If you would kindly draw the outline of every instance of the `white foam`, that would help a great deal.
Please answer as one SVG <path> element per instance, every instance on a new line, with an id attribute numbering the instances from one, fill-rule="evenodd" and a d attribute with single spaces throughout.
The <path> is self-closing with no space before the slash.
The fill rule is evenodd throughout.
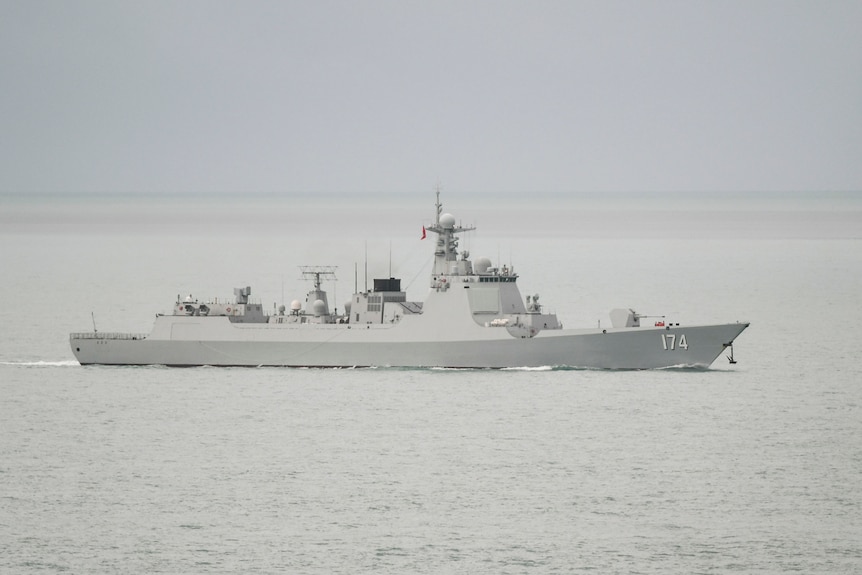
<path id="1" fill-rule="evenodd" d="M 38 361 L 0 361 L 0 365 L 20 366 L 29 367 L 67 367 L 74 366 L 76 367 L 80 365 L 78 361 L 74 360 L 52 361 L 44 361 L 40 360 Z"/>

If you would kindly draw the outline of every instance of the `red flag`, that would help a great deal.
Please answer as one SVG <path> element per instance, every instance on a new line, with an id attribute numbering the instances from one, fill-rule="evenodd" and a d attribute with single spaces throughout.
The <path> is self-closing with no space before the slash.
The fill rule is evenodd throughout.
<path id="1" fill-rule="evenodd" d="M 422 231 L 422 235 L 420 239 L 424 240 L 426 237 L 426 230 L 423 224 Z"/>

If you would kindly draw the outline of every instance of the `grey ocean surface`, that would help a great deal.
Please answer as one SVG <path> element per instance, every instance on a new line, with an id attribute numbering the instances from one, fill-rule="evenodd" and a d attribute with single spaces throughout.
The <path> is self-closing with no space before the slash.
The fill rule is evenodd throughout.
<path id="1" fill-rule="evenodd" d="M 148 332 L 155 314 L 167 312 L 177 295 L 232 297 L 233 287 L 249 285 L 266 306 L 305 297 L 297 265 L 340 265 L 332 302 L 343 302 L 363 278 L 366 248 L 370 277 L 401 276 L 411 299 L 423 299 L 433 243 L 418 238 L 433 216 L 433 196 L 288 198 L 86 197 L 0 197 L 0 323 L 0 573 L 145 573 L 572 573 L 859 573 L 862 569 L 862 374 L 858 359 L 862 337 L 862 202 L 857 195 L 752 199 L 600 196 L 508 198 L 444 193 L 444 210 L 479 228 L 461 247 L 515 266 L 523 294 L 535 294 L 570 327 L 597 325 L 612 307 L 629 307 L 684 323 L 752 321 L 736 344 L 736 366 L 720 357 L 711 370 L 603 371 L 552 369 L 493 370 L 124 368 L 78 367 L 68 348 L 68 332 L 92 330 Z"/>

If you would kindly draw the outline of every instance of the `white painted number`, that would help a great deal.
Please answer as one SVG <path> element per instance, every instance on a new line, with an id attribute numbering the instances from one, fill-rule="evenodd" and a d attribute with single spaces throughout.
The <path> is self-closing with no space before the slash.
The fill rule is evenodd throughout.
<path id="1" fill-rule="evenodd" d="M 678 341 L 676 334 L 662 334 L 662 344 L 664 350 L 675 350 L 677 346 L 681 349 L 688 351 L 688 343 L 685 334 L 680 334 Z"/>
<path id="2" fill-rule="evenodd" d="M 675 347 L 675 342 L 676 338 L 675 334 L 662 334 L 663 348 L 665 350 L 673 350 Z"/>

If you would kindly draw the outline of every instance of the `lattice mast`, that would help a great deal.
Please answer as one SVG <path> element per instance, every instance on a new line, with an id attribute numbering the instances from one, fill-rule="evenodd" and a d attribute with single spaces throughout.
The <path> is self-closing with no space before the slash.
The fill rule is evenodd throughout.
<path id="1" fill-rule="evenodd" d="M 436 191 L 435 218 L 435 223 L 426 229 L 438 234 L 437 242 L 435 250 L 435 257 L 434 274 L 447 274 L 451 268 L 451 262 L 457 261 L 458 253 L 458 241 L 457 234 L 475 230 L 473 226 L 456 225 L 455 217 L 449 213 L 443 214 L 440 199 L 439 185 Z"/>

